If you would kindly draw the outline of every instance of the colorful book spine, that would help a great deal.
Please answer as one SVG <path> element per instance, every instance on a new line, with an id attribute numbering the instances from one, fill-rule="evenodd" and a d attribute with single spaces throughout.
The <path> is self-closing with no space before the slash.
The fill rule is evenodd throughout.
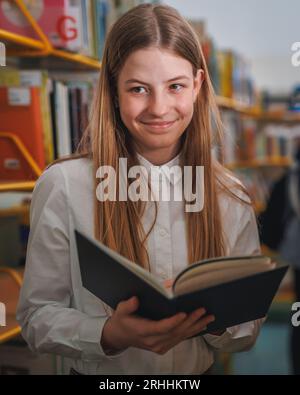
<path id="1" fill-rule="evenodd" d="M 42 116 L 43 130 L 43 135 L 44 147 L 46 163 L 51 163 L 54 158 L 54 153 L 51 120 L 51 115 L 49 97 L 49 83 L 48 74 L 46 71 L 32 70 L 0 69 L 0 86 L 7 87 L 36 87 L 39 89 L 39 93 Z"/>
<path id="2" fill-rule="evenodd" d="M 43 127 L 40 94 L 40 89 L 36 87 L 0 87 L 0 131 L 12 134 L 18 137 L 40 169 L 43 170 L 46 165 L 43 136 Z M 28 163 L 17 146 L 9 139 L 2 137 L 0 147 L 0 180 L 31 180 L 36 178 L 37 176 Z"/>

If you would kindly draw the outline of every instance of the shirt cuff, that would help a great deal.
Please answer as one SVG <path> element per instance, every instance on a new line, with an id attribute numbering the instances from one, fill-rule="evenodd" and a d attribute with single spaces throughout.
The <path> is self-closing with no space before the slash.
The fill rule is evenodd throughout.
<path id="1" fill-rule="evenodd" d="M 252 337 L 255 327 L 254 321 L 249 321 L 251 322 L 242 323 L 242 324 L 227 328 L 225 332 L 222 335 L 218 336 L 219 335 L 205 334 L 204 336 L 205 340 L 212 346 L 215 348 L 221 348 L 226 345 L 232 340 L 244 338 L 248 337 Z"/>
<path id="2" fill-rule="evenodd" d="M 212 347 L 217 348 L 221 348 L 225 343 L 226 345 L 227 341 L 231 339 L 231 334 L 228 330 L 228 327 L 225 332 L 221 335 L 206 334 L 205 333 L 204 338 Z"/>
<path id="3" fill-rule="evenodd" d="M 123 350 L 119 352 L 109 355 L 105 353 L 100 343 L 104 326 L 106 322 L 109 317 L 105 317 L 101 318 L 97 317 L 90 317 L 82 322 L 79 329 L 79 338 L 82 345 L 83 355 L 83 359 L 88 360 L 99 360 L 99 357 L 104 357 L 110 360 L 115 359 L 121 356 L 127 350 Z"/>

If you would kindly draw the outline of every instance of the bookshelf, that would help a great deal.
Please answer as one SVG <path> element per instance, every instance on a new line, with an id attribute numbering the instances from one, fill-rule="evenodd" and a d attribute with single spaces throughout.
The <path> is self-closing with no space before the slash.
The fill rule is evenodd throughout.
<path id="1" fill-rule="evenodd" d="M 55 48 L 51 43 L 41 28 L 28 10 L 23 0 L 15 0 L 14 2 L 29 23 L 36 35 L 37 39 L 23 36 L 4 29 L 0 29 L 0 41 L 5 44 L 8 65 L 12 65 L 21 68 L 41 68 L 54 70 L 89 71 L 94 71 L 99 70 L 101 66 L 101 62 L 94 58 L 79 53 L 75 53 Z M 22 332 L 16 320 L 15 315 L 22 279 L 23 271 L 13 269 L 6 267 L 0 267 L 0 300 L 6 304 L 6 327 L 0 327 L 0 344 L 1 344 L 17 336 Z M 11 141 L 34 174 L 36 179 L 41 175 L 42 171 L 32 156 L 18 136 L 13 133 L 9 133 L 4 130 L 0 130 L 0 139 Z M 36 181 L 27 181 L 0 182 L 0 192 L 32 192 Z M 28 214 L 28 206 L 26 209 Z"/>

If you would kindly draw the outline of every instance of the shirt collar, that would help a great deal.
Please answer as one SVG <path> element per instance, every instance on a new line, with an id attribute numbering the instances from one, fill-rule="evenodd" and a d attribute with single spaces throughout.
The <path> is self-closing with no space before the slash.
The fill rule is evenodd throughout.
<path id="1" fill-rule="evenodd" d="M 145 167 L 148 173 L 151 171 L 154 178 L 155 179 L 162 173 L 171 184 L 174 185 L 182 178 L 182 174 L 181 170 L 179 171 L 174 171 L 173 176 L 170 172 L 169 169 L 174 166 L 179 166 L 180 164 L 180 159 L 182 151 L 178 155 L 168 162 L 160 166 L 158 166 L 153 164 L 137 152 L 137 157 L 141 165 Z"/>

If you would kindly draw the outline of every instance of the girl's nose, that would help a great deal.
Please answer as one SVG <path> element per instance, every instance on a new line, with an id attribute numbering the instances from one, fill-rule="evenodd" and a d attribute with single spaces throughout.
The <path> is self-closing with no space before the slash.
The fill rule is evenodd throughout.
<path id="1" fill-rule="evenodd" d="M 170 105 L 168 97 L 163 93 L 153 93 L 150 98 L 149 100 L 148 107 L 148 112 L 152 115 L 157 117 L 161 117 L 168 113 Z"/>

